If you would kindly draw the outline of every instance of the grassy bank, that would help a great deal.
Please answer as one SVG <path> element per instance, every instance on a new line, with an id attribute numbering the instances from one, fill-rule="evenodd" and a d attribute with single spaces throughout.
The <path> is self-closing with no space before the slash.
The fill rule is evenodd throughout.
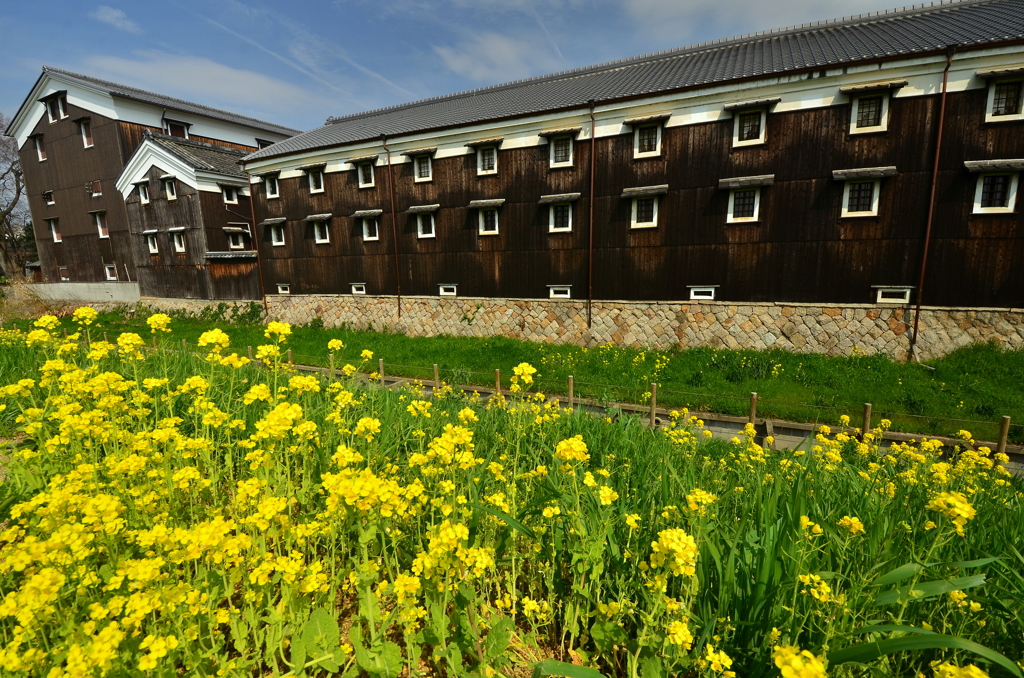
<path id="1" fill-rule="evenodd" d="M 357 363 L 362 350 L 373 351 L 372 369 L 382 357 L 389 375 L 433 379 L 432 364 L 438 363 L 443 381 L 453 384 L 493 385 L 495 368 L 501 369 L 507 386 L 512 366 L 525 361 L 539 368 L 538 386 L 547 393 L 565 394 L 569 374 L 574 376 L 576 395 L 608 401 L 647 402 L 650 382 L 658 382 L 658 405 L 739 415 L 748 413 L 750 392 L 757 392 L 761 399 L 758 409 L 760 416 L 808 422 L 834 423 L 841 414 L 849 414 L 856 425 L 864 402 L 873 403 L 875 421 L 883 417 L 892 420 L 894 430 L 940 435 L 967 429 L 980 439 L 994 440 L 998 433 L 997 421 L 1005 414 L 1013 418 L 1010 441 L 1024 444 L 1024 351 L 1006 351 L 992 344 L 973 345 L 926 364 L 896 363 L 884 356 L 859 354 L 837 357 L 793 353 L 781 350 L 756 351 L 703 348 L 662 351 L 646 351 L 610 346 L 589 349 L 571 345 L 537 343 L 501 337 L 410 337 L 402 334 L 325 328 L 315 326 L 296 327 L 290 344 L 295 362 L 327 366 L 327 341 L 341 338 L 347 348 L 336 354 L 336 364 Z M 217 325 L 229 333 L 234 351 L 266 343 L 261 326 L 253 323 L 230 323 L 212 316 L 204 318 L 174 318 L 175 337 L 194 346 L 201 333 Z M 145 315 L 101 314 L 99 324 L 113 339 L 119 332 L 132 331 L 148 336 Z M 29 320 L 14 323 L 24 329 Z"/>

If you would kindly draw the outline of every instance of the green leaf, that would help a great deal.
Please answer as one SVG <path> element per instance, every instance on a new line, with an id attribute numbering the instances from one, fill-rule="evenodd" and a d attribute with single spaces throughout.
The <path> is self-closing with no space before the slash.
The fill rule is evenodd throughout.
<path id="1" fill-rule="evenodd" d="M 935 632 L 921 628 L 898 625 L 877 625 L 873 626 L 866 626 L 852 632 L 852 634 L 880 633 L 893 632 L 903 632 L 917 634 L 934 634 Z"/>
<path id="2" fill-rule="evenodd" d="M 853 646 L 830 653 L 827 657 L 830 667 L 850 662 L 868 663 L 883 656 L 903 652 L 937 649 L 953 649 L 971 652 L 1000 666 L 1019 678 L 1024 678 L 1019 668 L 1015 663 L 1003 655 L 976 643 L 957 637 L 940 634 L 924 634 L 884 640 Z"/>
<path id="3" fill-rule="evenodd" d="M 640 674 L 642 678 L 663 678 L 665 674 L 662 660 L 658 657 L 651 655 L 647 655 L 640 659 Z"/>
<path id="4" fill-rule="evenodd" d="M 907 563 L 883 575 L 872 583 L 873 586 L 886 586 L 900 582 L 910 578 L 923 569 L 923 566 L 916 563 Z"/>
<path id="5" fill-rule="evenodd" d="M 317 649 L 329 652 L 337 648 L 340 642 L 340 630 L 337 620 L 333 614 L 325 608 L 316 608 L 312 613 L 310 617 L 303 626 L 301 632 L 301 640 L 304 647 L 316 656 Z"/>
<path id="6" fill-rule="evenodd" d="M 593 625 L 590 632 L 595 645 L 599 652 L 605 654 L 610 653 L 614 645 L 622 645 L 627 639 L 624 629 L 614 622 L 606 621 L 600 621 Z"/>
<path id="7" fill-rule="evenodd" d="M 306 647 L 300 634 L 293 634 L 291 638 L 291 658 L 290 665 L 291 669 L 297 676 L 303 674 L 307 656 Z"/>
<path id="8" fill-rule="evenodd" d="M 941 563 L 932 567 L 939 566 L 953 568 L 960 568 L 967 569 L 980 567 L 1002 560 L 998 557 L 988 557 L 970 561 Z"/>
<path id="9" fill-rule="evenodd" d="M 377 656 L 376 665 L 378 669 L 374 671 L 368 671 L 371 675 L 381 678 L 397 678 L 403 669 L 404 661 L 401 649 L 395 642 L 387 641 L 383 645 Z"/>
<path id="10" fill-rule="evenodd" d="M 467 505 L 491 514 L 503 521 L 505 524 L 531 539 L 536 539 L 536 534 L 514 518 L 503 512 L 494 508 L 485 506 L 475 502 L 468 502 Z"/>
<path id="11" fill-rule="evenodd" d="M 947 580 L 938 580 L 916 584 L 913 588 L 912 601 L 930 598 L 957 590 L 964 590 L 982 585 L 985 581 L 985 574 L 980 574 L 969 577 L 954 578 Z M 885 605 L 897 603 L 911 593 L 911 587 L 904 587 L 879 593 L 875 598 L 872 604 L 879 605 Z"/>
<path id="12" fill-rule="evenodd" d="M 604 678 L 603 674 L 596 670 L 591 668 L 575 665 L 549 659 L 537 663 L 534 667 L 532 678 L 543 678 L 547 676 L 560 676 L 564 678 Z"/>
<path id="13" fill-rule="evenodd" d="M 485 659 L 489 661 L 494 659 L 503 654 L 510 644 L 514 627 L 512 620 L 507 617 L 503 617 L 493 625 L 488 633 L 484 643 L 484 651 Z"/>

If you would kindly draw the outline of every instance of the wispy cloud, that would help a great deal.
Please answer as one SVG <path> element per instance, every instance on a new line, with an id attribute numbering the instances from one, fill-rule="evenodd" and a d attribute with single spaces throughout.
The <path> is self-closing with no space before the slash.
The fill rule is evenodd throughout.
<path id="1" fill-rule="evenodd" d="M 88 14 L 89 18 L 109 25 L 126 32 L 138 35 L 143 33 L 142 28 L 128 17 L 124 11 L 119 9 L 105 5 L 101 5 Z"/>
<path id="2" fill-rule="evenodd" d="M 452 47 L 435 45 L 434 49 L 449 69 L 462 76 L 481 82 L 498 82 L 517 79 L 556 69 L 559 63 L 546 49 L 532 41 L 528 41 L 494 33 L 480 33 Z"/>

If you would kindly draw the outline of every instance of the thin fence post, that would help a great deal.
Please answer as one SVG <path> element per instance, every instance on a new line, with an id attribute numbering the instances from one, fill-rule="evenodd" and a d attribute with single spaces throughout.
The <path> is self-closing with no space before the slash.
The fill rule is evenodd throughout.
<path id="1" fill-rule="evenodd" d="M 182 347 L 182 351 L 183 353 L 187 353 L 187 340 L 183 338 L 181 341 Z"/>
<path id="2" fill-rule="evenodd" d="M 254 357 L 252 345 L 247 347 L 248 357 L 250 361 L 252 361 Z"/>
<path id="3" fill-rule="evenodd" d="M 63 335 L 66 340 L 68 336 L 68 332 L 67 328 L 64 328 L 63 331 Z M 0 330 L 4 329 L 2 328 L 4 327 L 0 326 Z"/>
<path id="4" fill-rule="evenodd" d="M 1005 454 L 1011 420 L 1011 416 L 1003 416 L 1001 422 L 999 437 L 997 447 L 997 454 Z"/>
<path id="5" fill-rule="evenodd" d="M 289 364 L 293 364 L 292 355 L 292 350 L 288 348 L 287 353 L 287 360 Z"/>
<path id="6" fill-rule="evenodd" d="M 335 369 L 334 364 L 334 354 L 330 352 L 329 357 L 329 380 L 333 382 L 335 373 L 334 372 Z"/>
<path id="7" fill-rule="evenodd" d="M 434 389 L 435 393 L 440 390 L 440 386 L 439 369 L 438 364 L 433 364 L 434 384 Z"/>
<path id="8" fill-rule="evenodd" d="M 656 417 L 657 395 L 657 383 L 650 383 L 650 426 L 652 429 L 656 428 Z"/>
<path id="9" fill-rule="evenodd" d="M 501 388 L 501 380 L 500 369 L 495 369 L 495 390 L 496 394 L 500 394 Z"/>
<path id="10" fill-rule="evenodd" d="M 749 420 L 748 418 L 749 423 L 754 424 L 756 423 L 757 408 L 758 396 L 756 392 L 751 392 L 750 401 Z"/>
<path id="11" fill-rule="evenodd" d="M 872 407 L 872 403 L 864 403 L 863 417 L 862 434 L 865 434 L 871 430 Z"/>
<path id="12" fill-rule="evenodd" d="M 153 347 L 155 351 L 158 348 L 157 337 L 155 336 L 153 336 Z M 66 335 L 66 329 L 65 331 L 65 337 Z"/>
<path id="13" fill-rule="evenodd" d="M 104 342 L 110 343 L 109 342 L 108 334 L 105 330 L 105 332 L 103 332 Z"/>
<path id="14" fill-rule="evenodd" d="M 570 408 L 574 408 L 574 379 L 573 375 L 568 375 L 568 404 Z"/>
<path id="15" fill-rule="evenodd" d="M 384 384 L 385 374 L 384 364 L 384 360 L 382 357 L 379 361 L 379 375 L 382 386 Z"/>

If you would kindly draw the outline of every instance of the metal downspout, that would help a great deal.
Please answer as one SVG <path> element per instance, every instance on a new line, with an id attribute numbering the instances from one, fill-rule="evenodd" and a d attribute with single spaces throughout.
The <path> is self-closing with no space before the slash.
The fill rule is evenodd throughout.
<path id="1" fill-rule="evenodd" d="M 593 276 L 594 227 L 595 182 L 596 148 L 595 100 L 588 101 L 591 125 L 590 174 L 590 190 L 588 215 L 589 219 L 588 252 L 588 286 L 587 309 L 587 323 L 588 329 L 592 327 Z"/>
<path id="2" fill-rule="evenodd" d="M 386 154 L 388 166 L 392 229 L 393 233 L 395 266 L 397 301 L 398 305 L 397 317 L 401 318 L 402 311 L 401 300 L 400 273 L 399 254 L 397 227 L 397 219 L 394 186 L 393 168 L 392 168 L 390 151 L 387 145 L 387 139 L 386 134 L 381 134 L 381 140 Z"/>

